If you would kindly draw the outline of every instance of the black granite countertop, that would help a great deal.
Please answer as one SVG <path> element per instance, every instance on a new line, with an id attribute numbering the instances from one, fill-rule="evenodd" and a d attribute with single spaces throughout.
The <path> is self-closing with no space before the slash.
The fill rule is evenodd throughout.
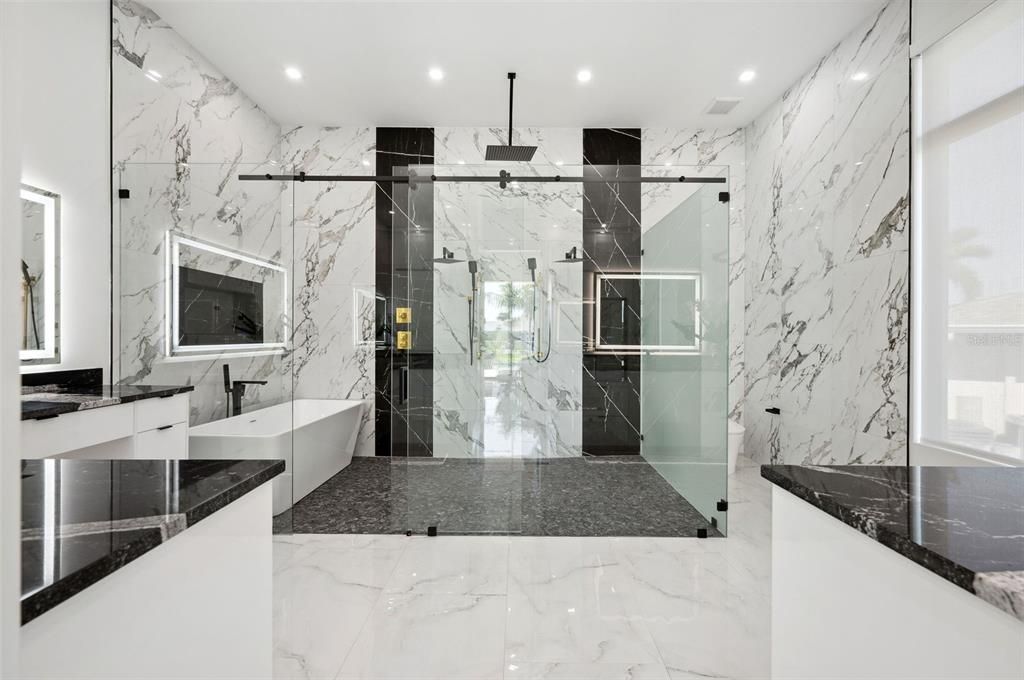
<path id="1" fill-rule="evenodd" d="M 765 466 L 761 470 L 763 477 L 873 539 L 1014 616 L 1024 622 L 1024 468 L 993 467 L 813 466 Z"/>
<path id="2" fill-rule="evenodd" d="M 88 387 L 47 385 L 48 386 L 22 387 L 21 420 L 53 418 L 62 414 L 132 402 L 145 399 L 162 398 L 193 391 L 195 386 L 129 385 L 100 385 Z"/>
<path id="3" fill-rule="evenodd" d="M 285 461 L 124 460 L 120 461 L 43 459 L 22 461 L 22 521 L 21 558 L 22 580 L 21 615 L 23 625 L 156 547 L 284 471 Z"/>

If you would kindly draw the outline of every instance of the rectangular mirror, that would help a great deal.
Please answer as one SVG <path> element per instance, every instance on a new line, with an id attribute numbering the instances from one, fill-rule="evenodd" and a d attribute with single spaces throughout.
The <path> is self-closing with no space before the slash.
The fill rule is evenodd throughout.
<path id="1" fill-rule="evenodd" d="M 700 309 L 701 291 L 699 274 L 686 273 L 659 274 L 598 274 L 595 320 L 597 333 L 596 349 L 602 350 L 639 350 L 652 352 L 695 353 L 700 352 Z M 630 338 L 645 338 L 644 342 L 630 343 Z"/>
<path id="2" fill-rule="evenodd" d="M 285 268 L 278 263 L 261 259 L 217 245 L 201 241 L 173 231 L 168 233 L 169 270 L 167 280 L 168 355 L 221 354 L 225 352 L 271 350 L 285 350 L 288 335 L 287 306 L 288 283 Z"/>
<path id="3" fill-rule="evenodd" d="M 20 356 L 23 363 L 34 364 L 58 363 L 59 307 L 59 273 L 60 199 L 56 193 L 23 184 L 20 191 L 22 223 L 21 295 L 22 336 Z"/>

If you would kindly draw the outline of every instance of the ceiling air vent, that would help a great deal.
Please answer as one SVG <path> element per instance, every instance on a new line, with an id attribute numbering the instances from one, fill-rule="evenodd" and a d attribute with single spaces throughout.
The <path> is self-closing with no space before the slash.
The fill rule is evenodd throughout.
<path id="1" fill-rule="evenodd" d="M 711 104 L 704 113 L 714 115 L 725 115 L 732 111 L 742 100 L 742 98 L 728 97 L 721 97 L 713 100 Z"/>

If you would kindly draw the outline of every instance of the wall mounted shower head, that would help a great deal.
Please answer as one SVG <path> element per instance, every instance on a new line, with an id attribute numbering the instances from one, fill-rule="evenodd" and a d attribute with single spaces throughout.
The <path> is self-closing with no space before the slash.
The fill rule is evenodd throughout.
<path id="1" fill-rule="evenodd" d="M 475 275 L 478 271 L 478 264 L 476 260 L 468 260 L 468 266 L 470 273 Z"/>
<path id="2" fill-rule="evenodd" d="M 439 264 L 450 264 L 464 262 L 464 260 L 456 259 L 453 251 L 451 251 L 445 247 L 443 247 L 441 257 L 435 258 L 432 262 Z"/>
<path id="3" fill-rule="evenodd" d="M 528 268 L 530 272 L 532 281 L 536 283 L 536 274 L 537 262 L 536 258 L 528 258 L 527 261 Z"/>
<path id="4" fill-rule="evenodd" d="M 577 256 L 577 247 L 574 246 L 571 250 L 565 253 L 565 258 L 560 260 L 556 260 L 557 263 L 578 263 L 584 261 Z"/>

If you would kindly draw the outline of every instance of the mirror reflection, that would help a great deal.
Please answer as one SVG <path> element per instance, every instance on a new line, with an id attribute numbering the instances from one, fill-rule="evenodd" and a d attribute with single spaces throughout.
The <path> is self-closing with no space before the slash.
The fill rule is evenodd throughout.
<path id="1" fill-rule="evenodd" d="M 285 347 L 287 335 L 285 300 L 288 291 L 285 270 L 279 263 L 264 260 L 220 246 L 170 232 L 169 313 L 172 330 L 168 355 L 191 353 L 213 353 L 231 350 L 281 349 Z"/>
<path id="2" fill-rule="evenodd" d="M 22 239 L 21 275 L 21 309 L 22 327 L 20 356 L 23 362 L 38 363 L 53 363 L 57 361 L 58 294 L 59 196 L 53 192 L 22 184 L 21 193 Z"/>

